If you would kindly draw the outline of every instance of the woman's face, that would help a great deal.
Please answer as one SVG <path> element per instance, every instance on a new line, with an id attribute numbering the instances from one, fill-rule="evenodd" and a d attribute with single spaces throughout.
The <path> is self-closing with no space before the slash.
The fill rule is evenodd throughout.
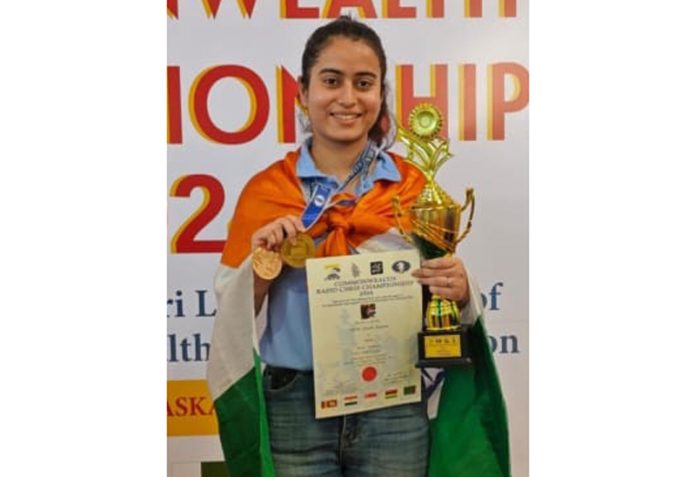
<path id="1" fill-rule="evenodd" d="M 320 53 L 310 71 L 309 84 L 306 90 L 301 88 L 300 97 L 302 105 L 306 108 L 312 125 L 313 141 L 327 146 L 348 145 L 367 141 L 368 133 L 377 120 L 381 105 L 382 93 L 380 81 L 381 73 L 378 59 L 374 52 L 366 43 L 337 35 L 329 41 Z"/>

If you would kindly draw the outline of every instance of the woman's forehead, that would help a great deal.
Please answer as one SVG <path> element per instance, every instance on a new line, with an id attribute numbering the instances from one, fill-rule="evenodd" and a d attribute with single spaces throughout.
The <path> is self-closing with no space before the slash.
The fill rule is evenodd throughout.
<path id="1" fill-rule="evenodd" d="M 312 69 L 314 73 L 319 73 L 323 71 L 348 72 L 354 74 L 358 71 L 365 74 L 379 75 L 380 71 L 380 65 L 377 56 L 371 47 L 365 42 L 361 40 L 355 40 L 345 37 L 339 36 L 333 38 L 327 42 L 321 50 Z"/>

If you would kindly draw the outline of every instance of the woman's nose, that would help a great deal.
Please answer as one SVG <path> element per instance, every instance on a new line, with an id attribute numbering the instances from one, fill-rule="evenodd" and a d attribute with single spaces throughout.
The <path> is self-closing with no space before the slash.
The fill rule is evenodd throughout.
<path id="1" fill-rule="evenodd" d="M 355 103 L 356 93 L 354 88 L 352 84 L 346 83 L 341 89 L 339 99 L 339 103 L 343 105 L 351 105 Z"/>

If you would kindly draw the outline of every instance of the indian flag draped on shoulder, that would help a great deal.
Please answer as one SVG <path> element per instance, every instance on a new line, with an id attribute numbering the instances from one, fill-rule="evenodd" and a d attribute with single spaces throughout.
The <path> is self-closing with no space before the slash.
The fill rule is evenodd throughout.
<path id="1" fill-rule="evenodd" d="M 261 380 L 261 366 L 255 329 L 251 236 L 256 230 L 277 218 L 288 214 L 300 216 L 307 205 L 301 185 L 295 173 L 299 152 L 293 151 L 252 178 L 242 192 L 228 231 L 228 237 L 215 280 L 217 311 L 212 338 L 207 380 L 215 406 L 224 457 L 231 477 L 275 477 L 270 447 L 269 432 Z M 481 316 L 471 330 L 474 366 L 464 369 L 456 368 L 446 369 L 440 391 L 436 418 L 431 421 L 430 477 L 505 477 L 510 475 L 507 422 L 503 399 Z M 326 236 L 317 249 L 317 256 L 349 255 L 351 247 L 359 252 L 391 251 L 402 240 L 396 228 L 391 199 L 398 194 L 404 207 L 410 207 L 425 183 L 421 172 L 396 155 L 390 153 L 403 179 L 399 182 L 380 181 L 353 206 L 336 206 L 329 208 L 307 232 L 312 237 Z M 479 300 L 477 293 L 472 293 L 471 300 Z"/>

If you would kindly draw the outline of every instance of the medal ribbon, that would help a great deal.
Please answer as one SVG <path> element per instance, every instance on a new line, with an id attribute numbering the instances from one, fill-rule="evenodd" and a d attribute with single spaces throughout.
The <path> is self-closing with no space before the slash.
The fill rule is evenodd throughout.
<path id="1" fill-rule="evenodd" d="M 325 184 L 317 183 L 315 189 L 310 198 L 307 205 L 300 218 L 305 228 L 308 229 L 316 222 L 327 209 L 334 205 L 331 200 L 339 193 L 360 173 L 365 177 L 373 160 L 374 160 L 381 150 L 376 148 L 373 142 L 369 141 L 367 146 L 353 166 L 351 172 L 342 185 L 335 189 Z"/>

